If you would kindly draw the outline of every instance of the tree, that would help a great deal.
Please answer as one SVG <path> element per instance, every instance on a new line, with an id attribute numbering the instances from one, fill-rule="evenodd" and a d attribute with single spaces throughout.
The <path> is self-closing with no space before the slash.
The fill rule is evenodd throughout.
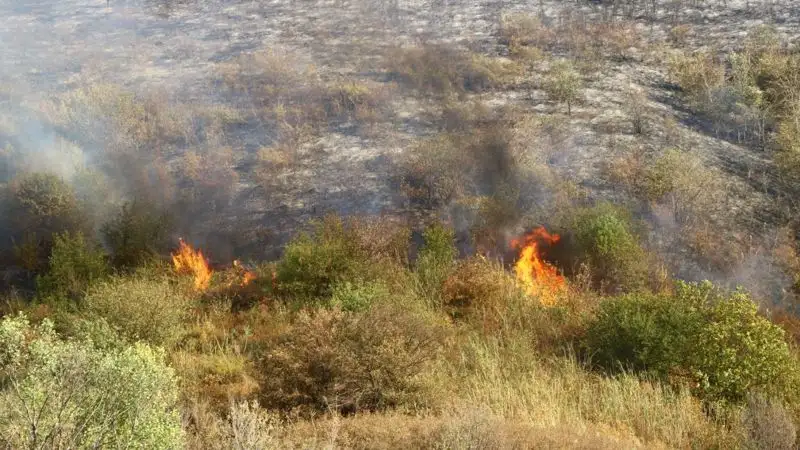
<path id="1" fill-rule="evenodd" d="M 86 231 L 87 227 L 82 208 L 71 186 L 58 175 L 47 173 L 29 173 L 18 176 L 9 184 L 6 201 L 5 219 L 9 234 L 14 243 L 18 261 L 28 270 L 37 271 L 46 266 L 48 256 L 52 247 L 54 233 Z"/>
<path id="2" fill-rule="evenodd" d="M 55 235 L 52 251 L 49 260 L 49 269 L 47 273 L 37 279 L 37 288 L 40 295 L 54 295 L 58 297 L 75 299 L 79 298 L 92 283 L 104 277 L 108 271 L 105 253 L 91 242 L 87 241 L 81 233 L 75 233 L 64 232 Z"/>

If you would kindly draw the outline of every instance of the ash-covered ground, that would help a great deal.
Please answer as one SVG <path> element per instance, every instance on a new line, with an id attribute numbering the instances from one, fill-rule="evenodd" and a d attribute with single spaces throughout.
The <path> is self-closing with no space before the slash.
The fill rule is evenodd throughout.
<path id="1" fill-rule="evenodd" d="M 9 170 L 53 170 L 69 178 L 79 166 L 96 167 L 107 175 L 105 202 L 116 205 L 143 189 L 163 193 L 163 200 L 180 218 L 177 232 L 210 249 L 213 256 L 222 261 L 241 254 L 257 257 L 274 254 L 289 235 L 323 213 L 390 215 L 415 224 L 429 215 L 448 215 L 446 210 L 417 209 L 398 187 L 397 168 L 410 146 L 443 130 L 438 103 L 418 90 L 407 88 L 385 69 L 394 49 L 435 43 L 455 46 L 489 58 L 509 59 L 509 47 L 500 34 L 501 18 L 526 13 L 555 28 L 568 21 L 623 21 L 637 35 L 619 58 L 599 57 L 597 68 L 584 77 L 582 99 L 568 115 L 545 95 L 540 84 L 549 63 L 538 63 L 504 86 L 457 95 L 459 103 L 480 102 L 491 109 L 513 108 L 516 114 L 554 118 L 555 131 L 527 143 L 529 152 L 556 174 L 581 188 L 589 198 L 625 202 L 625 194 L 603 175 L 608 162 L 633 147 L 652 152 L 677 145 L 724 174 L 726 196 L 718 201 L 727 215 L 715 232 L 757 242 L 761 249 L 789 218 L 776 199 L 781 196 L 769 153 L 738 142 L 697 117 L 683 104 L 668 76 L 663 52 L 676 26 L 688 27 L 680 46 L 684 49 L 712 48 L 721 53 L 739 48 L 752 30 L 769 23 L 790 46 L 796 43 L 800 30 L 800 2 L 760 0 L 716 2 L 663 0 L 618 2 L 481 0 L 336 0 L 210 1 L 128 0 L 2 0 L 0 8 L 0 142 L 26 161 Z M 265 53 L 282 55 L 261 63 L 293 65 L 289 82 L 276 84 L 296 93 L 270 92 L 290 103 L 309 96 L 309 85 L 365 85 L 379 93 L 370 121 L 340 115 L 296 139 L 303 125 L 282 118 L 284 103 L 255 102 L 252 90 L 236 91 L 223 81 L 233 65 L 245 72 L 243 56 Z M 126 141 L 140 130 L 118 137 L 121 120 L 109 121 L 95 105 L 122 92 L 153 100 L 171 113 L 150 113 L 146 106 L 142 117 L 175 117 L 175 138 L 154 141 L 153 149 Z M 650 211 L 651 246 L 673 253 L 673 271 L 691 278 L 715 275 L 694 264 L 674 238 L 674 217 Z M 107 168 L 108 149 L 113 146 L 136 147 L 139 157 L 131 166 Z M 647 133 L 633 133 L 628 116 L 631 92 L 640 93 Z M 177 175 L 190 152 L 206 158 L 192 184 Z M 754 256 L 734 271 L 733 282 L 747 282 L 763 260 Z M 188 183 L 197 188 L 191 202 L 174 200 Z M 234 186 L 218 197 L 214 187 L 227 183 Z M 291 154 L 277 148 L 285 141 L 292 142 Z M 146 166 L 146 177 L 128 176 Z M 209 156 L 224 148 L 226 157 Z M 555 47 L 549 56 L 562 56 Z"/>

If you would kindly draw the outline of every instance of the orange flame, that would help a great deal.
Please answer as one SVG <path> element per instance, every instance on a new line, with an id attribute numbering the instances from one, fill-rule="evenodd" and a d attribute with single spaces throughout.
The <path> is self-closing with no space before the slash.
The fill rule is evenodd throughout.
<path id="1" fill-rule="evenodd" d="M 178 273 L 183 273 L 192 275 L 195 289 L 199 291 L 205 291 L 209 286 L 212 274 L 212 271 L 207 262 L 203 254 L 200 250 L 195 250 L 182 239 L 180 239 L 180 245 L 178 251 L 172 255 L 173 264 Z"/>
<path id="2" fill-rule="evenodd" d="M 517 280 L 522 286 L 528 295 L 538 297 L 543 304 L 550 305 L 554 304 L 559 293 L 563 292 L 565 285 L 565 278 L 558 273 L 557 268 L 543 260 L 540 253 L 541 245 L 551 246 L 559 242 L 560 236 L 556 234 L 551 234 L 543 227 L 539 227 L 521 238 L 512 241 L 510 246 L 520 251 L 520 256 L 514 267 Z"/>
<path id="3" fill-rule="evenodd" d="M 256 274 L 248 269 L 238 260 L 233 260 L 233 266 L 242 270 L 243 272 L 241 284 L 242 287 L 246 286 L 252 281 L 257 278 Z"/>

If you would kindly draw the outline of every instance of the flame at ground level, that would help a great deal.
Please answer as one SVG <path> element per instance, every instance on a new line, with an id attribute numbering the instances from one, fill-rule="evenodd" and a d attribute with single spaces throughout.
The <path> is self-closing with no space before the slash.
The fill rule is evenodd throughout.
<path id="1" fill-rule="evenodd" d="M 205 291 L 209 286 L 211 280 L 212 272 L 205 257 L 200 250 L 195 250 L 182 239 L 180 239 L 180 243 L 178 251 L 172 255 L 172 261 L 177 272 L 181 273 L 185 273 L 193 276 L 193 283 L 196 290 Z"/>
<path id="2" fill-rule="evenodd" d="M 560 236 L 550 233 L 543 227 L 539 227 L 519 239 L 511 241 L 511 247 L 519 251 L 519 257 L 514 268 L 517 280 L 522 286 L 527 294 L 538 297 L 543 304 L 551 305 L 555 303 L 557 295 L 566 288 L 564 277 L 559 274 L 557 268 L 542 259 L 541 250 L 542 246 L 551 246 L 559 242 Z"/>
<path id="3" fill-rule="evenodd" d="M 247 268 L 238 260 L 234 260 L 233 265 L 236 268 L 242 271 L 242 280 L 240 285 L 243 287 L 248 285 L 252 281 L 257 278 L 256 274 Z"/>

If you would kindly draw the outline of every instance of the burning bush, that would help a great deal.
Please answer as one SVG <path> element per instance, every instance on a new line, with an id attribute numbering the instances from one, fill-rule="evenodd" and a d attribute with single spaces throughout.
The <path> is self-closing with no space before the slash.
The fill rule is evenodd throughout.
<path id="1" fill-rule="evenodd" d="M 288 410 L 297 408 L 310 412 L 340 411 L 344 412 L 373 411 L 399 405 L 415 396 L 422 388 L 416 378 L 436 356 L 442 337 L 442 329 L 429 319 L 405 308 L 384 305 L 370 309 L 362 314 L 353 314 L 335 310 L 302 311 L 296 321 L 272 346 L 261 363 L 262 373 L 262 399 L 266 406 Z"/>
<path id="2" fill-rule="evenodd" d="M 543 259 L 542 255 L 543 247 L 548 247 L 557 244 L 560 240 L 560 236 L 556 234 L 551 234 L 543 227 L 538 227 L 521 238 L 512 240 L 511 246 L 520 253 L 514 268 L 517 280 L 528 295 L 538 298 L 543 304 L 552 305 L 556 302 L 557 297 L 565 292 L 565 278 L 559 274 L 557 268 Z"/>

